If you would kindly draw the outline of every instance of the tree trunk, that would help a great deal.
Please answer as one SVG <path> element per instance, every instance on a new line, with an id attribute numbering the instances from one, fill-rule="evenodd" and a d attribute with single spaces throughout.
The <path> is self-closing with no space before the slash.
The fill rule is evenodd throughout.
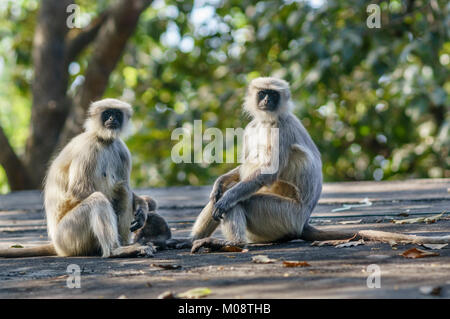
<path id="1" fill-rule="evenodd" d="M 67 6 L 73 2 L 69 0 L 43 0 L 35 30 L 32 53 L 34 69 L 34 76 L 32 84 L 32 92 L 33 98 L 29 137 L 26 146 L 25 166 L 32 172 L 31 177 L 34 185 L 39 186 L 44 178 L 49 160 L 53 152 L 70 107 L 70 101 L 66 95 L 68 79 L 67 69 L 65 65 L 65 38 L 68 31 L 66 24 L 67 15 L 66 10 Z"/>

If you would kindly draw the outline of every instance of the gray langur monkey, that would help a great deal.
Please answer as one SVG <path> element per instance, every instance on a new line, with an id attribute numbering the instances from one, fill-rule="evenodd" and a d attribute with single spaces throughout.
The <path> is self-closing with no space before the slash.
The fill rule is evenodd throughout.
<path id="1" fill-rule="evenodd" d="M 51 255 L 66 256 L 84 256 L 99 255 L 103 257 L 116 257 L 151 256 L 154 251 L 153 246 L 128 245 L 130 240 L 130 226 L 133 220 L 133 194 L 130 187 L 131 156 L 128 149 L 119 136 L 126 129 L 133 110 L 129 104 L 115 99 L 105 99 L 90 104 L 84 132 L 73 138 L 63 149 L 52 162 L 45 180 L 44 199 L 48 233 L 52 244 L 30 248 L 0 250 L 0 257 L 22 257 Z"/>
<path id="2" fill-rule="evenodd" d="M 209 201 L 197 218 L 192 230 L 191 237 L 193 241 L 191 252 L 195 253 L 203 247 L 212 250 L 222 250 L 228 245 L 244 246 L 248 243 L 263 243 L 299 239 L 310 241 L 321 240 L 347 239 L 353 237 L 355 233 L 336 231 L 320 231 L 309 224 L 310 216 L 320 197 L 322 188 L 322 166 L 320 153 L 307 131 L 298 119 L 291 111 L 292 104 L 289 85 L 285 80 L 269 77 L 256 78 L 250 83 L 244 104 L 244 110 L 250 114 L 253 119 L 245 129 L 243 148 L 243 161 L 240 166 L 219 177 L 214 184 Z M 434 237 L 416 236 L 368 230 L 357 231 L 357 237 L 372 240 L 389 242 L 393 240 L 406 243 L 450 243 L 450 236 Z M 226 240 L 221 240 L 209 237 L 220 224 Z M 250 156 L 257 148 L 257 158 Z M 266 170 L 270 165 L 278 169 Z"/>
<path id="3" fill-rule="evenodd" d="M 138 196 L 134 195 L 133 204 L 133 209 L 135 213 L 135 219 L 131 226 L 130 230 L 135 233 L 133 241 L 136 243 L 145 244 L 151 243 L 161 250 L 167 248 L 167 242 L 171 237 L 171 231 L 165 219 L 156 213 L 157 204 L 153 199 L 148 196 Z"/>

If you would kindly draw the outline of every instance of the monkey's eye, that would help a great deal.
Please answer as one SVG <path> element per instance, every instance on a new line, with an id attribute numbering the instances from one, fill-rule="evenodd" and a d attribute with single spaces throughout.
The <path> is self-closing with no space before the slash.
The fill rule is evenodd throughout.
<path id="1" fill-rule="evenodd" d="M 257 95 L 258 101 L 260 101 L 265 97 L 266 93 L 263 91 L 258 91 Z"/>

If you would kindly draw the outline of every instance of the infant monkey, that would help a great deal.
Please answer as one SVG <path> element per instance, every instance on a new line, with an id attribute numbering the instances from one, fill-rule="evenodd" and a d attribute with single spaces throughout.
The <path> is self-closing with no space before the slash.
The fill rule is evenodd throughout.
<path id="1" fill-rule="evenodd" d="M 171 237 L 171 231 L 165 219 L 156 213 L 157 204 L 150 196 L 138 196 L 133 193 L 133 209 L 135 218 L 130 227 L 130 231 L 134 233 L 134 237 L 133 242 L 142 244 L 151 242 L 158 250 L 163 250 L 167 248 L 167 242 Z"/>

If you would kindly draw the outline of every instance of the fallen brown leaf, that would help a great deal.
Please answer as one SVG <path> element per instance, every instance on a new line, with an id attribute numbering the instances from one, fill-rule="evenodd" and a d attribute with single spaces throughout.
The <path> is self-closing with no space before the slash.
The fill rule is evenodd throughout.
<path id="1" fill-rule="evenodd" d="M 439 253 L 431 252 L 429 252 L 415 248 L 411 248 L 411 249 L 405 251 L 401 254 L 400 255 L 406 258 L 422 258 L 426 257 L 439 256 Z"/>
<path id="2" fill-rule="evenodd" d="M 312 266 L 308 263 L 304 261 L 283 261 L 283 266 L 286 267 L 309 267 Z"/>
<path id="3" fill-rule="evenodd" d="M 227 245 L 223 247 L 222 246 L 221 251 L 226 252 L 242 252 L 243 250 L 243 248 L 242 247 L 230 245 Z"/>

